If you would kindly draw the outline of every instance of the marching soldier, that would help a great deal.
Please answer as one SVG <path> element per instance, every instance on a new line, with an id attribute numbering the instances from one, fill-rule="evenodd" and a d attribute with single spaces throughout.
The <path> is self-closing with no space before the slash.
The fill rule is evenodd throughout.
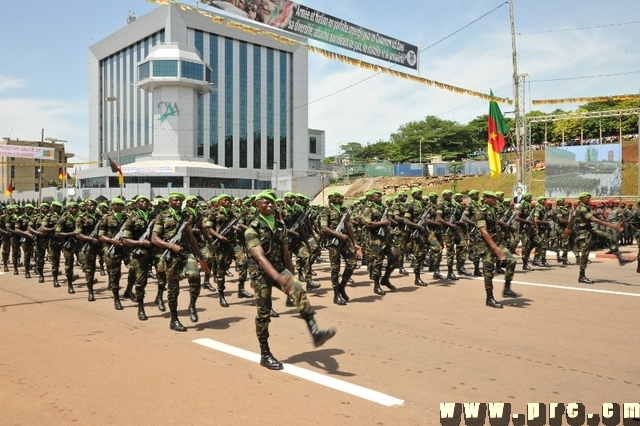
<path id="1" fill-rule="evenodd" d="M 404 223 L 409 226 L 411 235 L 410 237 L 413 241 L 411 266 L 414 273 L 414 284 L 418 286 L 428 286 L 421 278 L 421 271 L 426 255 L 426 241 L 425 237 L 426 231 L 426 220 L 427 212 L 422 199 L 422 190 L 416 187 L 411 190 L 411 195 L 412 199 L 408 204 L 404 216 Z"/>
<path id="2" fill-rule="evenodd" d="M 533 269 L 529 266 L 529 262 L 531 262 L 530 255 L 535 243 L 534 237 L 535 233 L 534 229 L 535 225 L 533 218 L 534 211 L 530 201 L 532 197 L 530 193 L 524 193 L 521 202 L 516 208 L 516 212 L 515 221 L 520 224 L 520 238 L 522 245 L 522 259 L 523 263 L 522 270 L 530 271 Z"/>
<path id="3" fill-rule="evenodd" d="M 441 235 L 442 235 L 443 243 L 446 248 L 447 254 L 447 261 L 448 273 L 447 278 L 453 280 L 458 280 L 458 278 L 453 271 L 453 265 L 455 257 L 455 235 L 457 232 L 457 227 L 455 224 L 455 217 L 457 208 L 452 201 L 452 191 L 443 189 L 442 194 L 443 201 L 437 205 L 436 215 L 437 217 L 437 221 L 445 228 Z"/>
<path id="4" fill-rule="evenodd" d="M 120 287 L 121 271 L 123 259 L 126 254 L 122 240 L 124 231 L 124 225 L 127 218 L 123 211 L 125 207 L 125 202 L 119 198 L 114 198 L 111 202 L 111 211 L 103 215 L 98 235 L 99 240 L 103 243 L 102 252 L 102 257 L 106 263 L 108 278 L 108 289 L 112 291 L 114 299 L 114 308 L 117 310 L 123 310 L 119 295 Z"/>
<path id="5" fill-rule="evenodd" d="M 51 205 L 51 210 L 44 218 L 41 224 L 40 234 L 39 238 L 45 238 L 48 243 L 49 259 L 50 259 L 53 281 L 53 287 L 59 287 L 60 285 L 58 279 L 60 268 L 60 257 L 62 249 L 62 242 L 55 232 L 58 222 L 61 216 L 62 204 L 57 201 L 53 201 Z"/>
<path id="6" fill-rule="evenodd" d="M 246 248 L 252 258 L 249 264 L 249 273 L 257 303 L 256 332 L 261 351 L 261 357 L 260 364 L 268 369 L 279 370 L 284 367 L 272 354 L 268 345 L 272 289 L 276 287 L 285 293 L 287 297 L 293 299 L 298 311 L 305 321 L 312 336 L 315 347 L 319 347 L 336 334 L 335 329 L 319 330 L 314 318 L 315 314 L 300 284 L 294 279 L 293 266 L 288 248 L 288 236 L 284 223 L 276 219 L 273 213 L 274 209 L 275 198 L 268 194 L 262 193 L 257 196 L 256 203 L 259 214 L 249 225 L 245 232 Z"/>
<path id="7" fill-rule="evenodd" d="M 484 276 L 479 267 L 480 257 L 477 252 L 482 249 L 478 231 L 475 220 L 476 214 L 479 212 L 480 208 L 479 200 L 480 194 L 478 190 L 473 189 L 468 192 L 470 197 L 470 201 L 465 208 L 461 219 L 467 226 L 468 230 L 467 234 L 468 240 L 468 247 L 474 267 L 473 276 Z"/>
<path id="8" fill-rule="evenodd" d="M 82 266 L 88 291 L 87 300 L 90 302 L 95 301 L 93 287 L 95 283 L 96 259 L 101 248 L 102 244 L 98 237 L 99 227 L 101 223 L 100 215 L 96 212 L 97 202 L 92 199 L 85 199 L 85 211 L 77 217 L 75 233 L 77 239 L 85 243 L 81 246 L 84 260 Z"/>
<path id="9" fill-rule="evenodd" d="M 77 241 L 75 237 L 76 222 L 78 213 L 79 205 L 75 202 L 69 202 L 66 206 L 67 210 L 60 218 L 57 223 L 55 230 L 57 238 L 63 239 L 62 250 L 65 261 L 65 275 L 67 279 L 68 287 L 68 294 L 75 294 L 73 283 L 74 278 L 75 278 L 73 270 L 75 263 L 74 257 L 77 252 Z"/>

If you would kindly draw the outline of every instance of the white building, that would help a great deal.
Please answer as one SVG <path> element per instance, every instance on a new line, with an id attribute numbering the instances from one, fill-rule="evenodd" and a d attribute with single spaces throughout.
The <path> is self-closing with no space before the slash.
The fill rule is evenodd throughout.
<path id="1" fill-rule="evenodd" d="M 139 193 L 153 197 L 177 190 L 207 198 L 223 192 L 236 196 L 243 196 L 272 187 L 280 193 L 287 191 L 301 192 L 311 197 L 321 191 L 320 164 L 325 152 L 324 131 L 308 130 L 308 50 L 299 44 L 282 43 L 274 38 L 226 25 L 231 19 L 226 17 L 220 24 L 196 10 L 182 10 L 177 5 L 160 6 L 89 48 L 89 67 L 90 157 L 101 165 L 77 173 L 83 197 L 103 195 L 110 198 L 120 193 L 117 176 L 109 167 L 108 159 L 121 164 L 125 177 L 124 197 L 129 198 Z M 268 30 L 304 43 L 300 37 L 273 29 Z M 268 28 L 248 21 L 241 21 L 245 27 Z"/>

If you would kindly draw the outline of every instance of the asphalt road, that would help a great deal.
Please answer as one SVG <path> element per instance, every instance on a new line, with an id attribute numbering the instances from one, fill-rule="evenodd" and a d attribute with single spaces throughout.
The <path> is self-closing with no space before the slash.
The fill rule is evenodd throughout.
<path id="1" fill-rule="evenodd" d="M 577 283 L 578 266 L 563 267 L 552 261 L 552 267 L 523 273 L 518 266 L 513 287 L 523 298 L 507 300 L 502 311 L 485 307 L 482 278 L 463 278 L 456 282 L 431 280 L 425 289 L 412 285 L 412 277 L 393 276 L 398 290 L 381 297 L 374 294 L 365 269 L 356 270 L 356 284 L 346 289 L 352 301 L 345 307 L 333 305 L 327 263 L 316 265 L 321 288 L 309 295 L 320 327 L 336 326 L 338 334 L 323 347 L 314 349 L 304 323 L 292 308 L 286 308 L 281 293 L 274 298 L 274 307 L 282 316 L 272 320 L 270 344 L 273 354 L 288 366 L 284 371 L 272 372 L 257 364 L 259 349 L 255 335 L 253 301 L 236 297 L 236 277 L 227 282 L 230 308 L 219 307 L 216 294 L 204 290 L 198 304 L 200 323 L 192 324 L 187 315 L 188 291 L 183 287 L 180 297 L 180 315 L 189 332 L 179 333 L 169 330 L 169 314 L 158 311 L 153 302 L 155 282 L 148 287 L 147 322 L 138 321 L 134 304 L 126 299 L 124 311 L 115 311 L 104 277 L 99 277 L 97 301 L 87 302 L 85 285 L 76 286 L 76 294 L 68 295 L 65 287 L 53 288 L 49 274 L 45 283 L 6 273 L 0 276 L 0 425 L 110 424 L 275 424 L 440 425 L 440 402 L 509 402 L 513 413 L 526 413 L 528 402 L 583 403 L 587 413 L 600 413 L 603 403 L 640 402 L 640 342 L 638 338 L 640 291 L 635 263 L 620 268 L 614 259 L 596 259 L 588 266 L 587 275 L 596 282 L 592 286 Z M 202 344 L 229 344 L 228 353 Z M 371 397 L 367 390 L 379 392 L 383 402 Z M 499 275 L 495 284 L 499 296 L 503 285 Z M 327 385 L 322 378 L 338 379 Z"/>

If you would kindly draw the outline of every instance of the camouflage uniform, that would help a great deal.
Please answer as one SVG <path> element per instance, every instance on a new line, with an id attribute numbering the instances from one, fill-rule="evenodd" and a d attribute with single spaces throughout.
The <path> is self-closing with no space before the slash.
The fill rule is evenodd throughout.
<path id="1" fill-rule="evenodd" d="M 547 267 L 551 266 L 546 262 L 546 252 L 548 248 L 549 226 L 539 222 L 549 221 L 549 215 L 550 211 L 547 207 L 545 198 L 538 198 L 538 202 L 533 211 L 533 218 L 536 223 L 536 226 L 533 231 L 535 234 L 534 245 L 535 243 L 535 257 L 533 263 L 534 265 Z"/>
<path id="2" fill-rule="evenodd" d="M 65 261 L 65 275 L 67 279 L 69 289 L 69 293 L 75 293 L 72 283 L 73 279 L 74 257 L 78 250 L 78 240 L 74 237 L 70 237 L 62 242 L 62 250 Z M 55 232 L 58 233 L 72 233 L 75 231 L 77 216 L 68 211 L 66 211 L 57 222 Z"/>
<path id="3" fill-rule="evenodd" d="M 102 247 L 102 243 L 99 241 L 95 244 L 85 241 L 80 241 L 81 245 L 81 251 L 83 255 L 82 269 L 85 274 L 85 279 L 88 290 L 88 300 L 91 301 L 94 299 L 93 292 L 93 286 L 95 282 L 96 259 Z M 101 219 L 97 212 L 93 213 L 86 211 L 77 216 L 76 223 L 75 233 L 83 235 L 87 237 L 98 238 L 98 232 Z"/>
<path id="4" fill-rule="evenodd" d="M 331 270 L 331 283 L 335 293 L 337 291 L 342 299 L 347 302 L 350 298 L 345 299 L 346 293 L 345 288 L 348 281 L 351 277 L 356 267 L 356 250 L 350 238 L 343 242 L 339 239 L 334 240 L 333 236 L 327 235 L 328 242 L 327 247 L 329 253 L 329 257 Z M 339 204 L 331 204 L 323 209 L 320 215 L 320 223 L 321 227 L 328 227 L 335 232 L 342 219 L 344 226 L 341 233 L 347 235 L 348 217 L 347 208 Z M 340 274 L 341 258 L 345 259 L 345 268 L 342 275 L 342 279 L 340 281 Z"/>
<path id="5" fill-rule="evenodd" d="M 479 253 L 484 249 L 481 247 L 482 242 L 475 222 L 477 214 L 481 208 L 480 203 L 472 198 L 465 208 L 463 214 L 462 218 L 474 223 L 466 223 L 467 229 L 468 250 L 474 266 L 473 276 L 482 276 L 479 267 L 480 257 Z M 473 190 L 477 194 L 477 190 Z"/>
<path id="6" fill-rule="evenodd" d="M 108 290 L 117 292 L 120 288 L 121 271 L 123 258 L 127 255 L 125 246 L 119 247 L 108 244 L 102 244 L 102 256 L 106 263 L 108 278 Z M 104 236 L 113 240 L 123 227 L 127 218 L 125 213 L 110 212 L 103 216 L 99 230 L 98 237 Z"/>
<path id="7" fill-rule="evenodd" d="M 138 246 L 134 248 L 130 249 L 130 254 L 129 269 L 134 278 L 135 290 L 136 298 L 139 305 L 138 318 L 143 321 L 147 319 L 143 305 L 146 287 L 148 280 L 148 274 L 151 269 L 152 263 L 156 258 L 154 255 L 155 250 L 153 246 L 148 248 Z M 122 238 L 137 241 L 145 240 L 150 242 L 151 236 L 151 231 L 154 225 L 154 221 L 153 212 L 149 210 L 144 211 L 139 209 L 130 214 L 125 221 Z M 155 302 L 164 312 L 164 304 L 162 300 L 162 291 L 159 286 Z"/>
<path id="8" fill-rule="evenodd" d="M 31 263 L 32 255 L 33 257 L 34 242 L 32 238 L 19 235 L 16 237 L 19 239 L 23 253 L 23 262 L 25 269 L 25 278 L 30 278 Z M 28 229 L 29 224 L 34 222 L 34 216 L 32 212 L 26 212 L 30 209 L 25 207 L 25 212 L 20 216 L 18 218 L 16 224 L 16 228 L 26 232 Z"/>
<path id="9" fill-rule="evenodd" d="M 404 269 L 404 259 L 407 254 L 412 251 L 412 247 L 410 239 L 410 232 L 409 230 L 400 219 L 404 219 L 409 204 L 406 201 L 406 193 L 399 192 L 390 210 L 390 214 L 398 221 L 398 225 L 394 228 L 392 233 L 395 245 L 398 248 L 399 254 L 398 268 L 400 273 L 407 276 L 408 274 Z M 401 198 L 405 198 L 404 202 Z"/>
<path id="10" fill-rule="evenodd" d="M 398 249 L 393 242 L 388 225 L 379 227 L 373 228 L 365 227 L 370 254 L 370 265 L 374 282 L 374 293 L 381 295 L 386 294 L 379 286 L 384 285 L 391 289 L 395 288 L 389 284 L 389 278 L 398 263 L 399 255 Z M 365 223 L 378 222 L 383 221 L 385 206 L 374 201 L 369 201 L 366 205 L 362 214 L 362 218 Z M 382 266 L 385 256 L 387 259 L 387 264 L 384 275 L 382 277 Z"/>
<path id="11" fill-rule="evenodd" d="M 62 249 L 62 241 L 51 234 L 47 239 L 48 243 L 49 259 L 50 260 L 54 287 L 59 287 L 58 278 L 60 271 L 60 257 Z M 42 220 L 42 228 L 53 228 L 55 234 L 55 229 L 60 218 L 60 213 L 53 208 Z"/>
<path id="12" fill-rule="evenodd" d="M 453 265 L 456 257 L 455 248 L 455 237 L 456 231 L 450 227 L 445 225 L 443 230 L 441 233 L 444 247 L 446 248 L 446 256 L 448 272 L 448 278 L 456 280 L 457 278 L 453 272 Z M 449 201 L 444 197 L 446 193 L 443 192 L 443 202 L 437 204 L 436 211 L 437 216 L 445 222 L 448 223 L 454 224 L 457 207 L 450 198 Z"/>
<path id="13" fill-rule="evenodd" d="M 11 232 L 11 240 L 10 244 L 11 248 L 11 256 L 14 269 L 14 275 L 19 275 L 18 268 L 19 264 L 21 251 L 20 250 L 20 240 L 21 236 L 12 232 L 16 229 L 18 222 L 19 218 L 16 209 L 14 209 L 8 216 L 6 220 L 6 229 Z"/>
<path id="14" fill-rule="evenodd" d="M 2 260 L 5 273 L 9 270 L 8 265 L 10 255 L 11 245 L 11 234 L 6 231 L 7 227 L 7 219 L 10 214 L 8 209 L 4 209 L 3 213 L 0 216 L 0 244 L 2 247 Z"/>
<path id="15" fill-rule="evenodd" d="M 528 263 L 531 261 L 530 256 L 536 242 L 535 231 L 529 224 L 524 223 L 520 223 L 519 229 L 519 233 L 522 246 L 522 250 L 523 270 L 530 270 Z M 527 220 L 533 220 L 533 208 L 531 204 L 523 199 L 517 208 L 516 213 L 519 218 Z"/>
<path id="16" fill-rule="evenodd" d="M 43 274 L 47 247 L 49 240 L 49 236 L 38 236 L 33 233 L 35 242 L 35 269 L 39 275 L 39 282 L 44 282 L 44 276 Z M 30 228 L 35 231 L 39 231 L 44 220 L 49 211 L 48 204 L 43 203 L 40 207 L 38 213 L 34 214 L 33 219 L 29 224 Z"/>

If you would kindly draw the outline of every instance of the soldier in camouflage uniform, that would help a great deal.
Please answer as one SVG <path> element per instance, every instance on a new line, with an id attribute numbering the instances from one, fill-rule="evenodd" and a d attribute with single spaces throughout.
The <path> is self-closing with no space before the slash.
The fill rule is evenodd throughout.
<path id="1" fill-rule="evenodd" d="M 553 214 L 556 224 L 553 229 L 555 236 L 555 244 L 558 249 L 558 261 L 567 266 L 573 264 L 568 259 L 568 252 L 571 248 L 569 235 L 565 235 L 564 231 L 569 221 L 571 214 L 565 203 L 565 199 L 560 197 L 556 199 L 556 208 Z"/>
<path id="2" fill-rule="evenodd" d="M 18 217 L 16 224 L 15 231 L 18 235 L 23 253 L 23 263 L 25 267 L 25 278 L 31 278 L 30 272 L 31 268 L 31 261 L 33 253 L 34 242 L 28 230 L 30 223 L 33 223 L 34 219 L 34 206 L 31 204 L 26 204 L 24 208 L 24 213 Z"/>
<path id="3" fill-rule="evenodd" d="M 165 267 L 168 286 L 168 303 L 171 314 L 170 323 L 170 329 L 181 332 L 188 331 L 179 321 L 177 313 L 180 273 L 188 267 L 190 256 L 195 258 L 206 273 L 210 272 L 198 245 L 197 241 L 189 227 L 190 214 L 181 210 L 182 204 L 186 197 L 180 193 L 170 193 L 169 198 L 169 208 L 161 213 L 155 218 L 151 242 L 160 249 L 163 253 L 167 253 L 168 258 L 165 257 Z M 198 275 L 198 283 L 189 278 L 190 300 L 189 311 L 191 320 L 195 323 L 198 319 L 195 304 L 201 288 Z M 172 241 L 182 228 L 183 232 L 179 240 Z M 186 271 L 188 276 L 195 276 L 191 271 Z"/>
<path id="4" fill-rule="evenodd" d="M 367 203 L 363 211 L 362 216 L 367 234 L 370 253 L 370 259 L 372 275 L 374 282 L 374 292 L 379 295 L 387 294 L 379 287 L 383 285 L 393 291 L 396 288 L 390 282 L 390 276 L 398 263 L 399 256 L 398 250 L 394 244 L 390 232 L 389 226 L 391 222 L 384 214 L 385 208 L 381 201 L 381 192 L 375 190 L 371 196 L 371 201 Z M 383 277 L 382 274 L 382 266 L 385 256 L 387 259 L 387 264 Z"/>
<path id="5" fill-rule="evenodd" d="M 398 223 L 393 232 L 393 236 L 395 244 L 399 251 L 398 272 L 402 275 L 406 275 L 410 274 L 404 269 L 404 261 L 406 254 L 412 251 L 412 246 L 410 240 L 410 234 L 404 222 L 404 217 L 408 206 L 407 199 L 407 193 L 404 191 L 399 191 L 396 195 L 395 200 L 390 210 L 390 215 Z"/>
<path id="6" fill-rule="evenodd" d="M 422 190 L 419 188 L 413 188 L 411 191 L 411 201 L 407 205 L 404 215 L 404 223 L 408 226 L 410 237 L 413 241 L 411 266 L 414 273 L 414 284 L 418 286 L 424 286 L 428 285 L 421 279 L 421 271 L 426 255 L 426 220 L 427 212 L 422 199 Z"/>
<path id="7" fill-rule="evenodd" d="M 453 192 L 450 190 L 442 190 L 442 202 L 437 204 L 436 213 L 437 221 L 444 227 L 444 231 L 441 233 L 444 245 L 447 252 L 447 261 L 448 273 L 447 278 L 453 280 L 458 280 L 458 278 L 453 271 L 453 267 L 455 256 L 455 235 L 457 232 L 457 227 L 455 224 L 455 218 L 457 207 L 452 201 L 452 196 Z"/>
<path id="8" fill-rule="evenodd" d="M 115 198 L 111 200 L 111 211 L 106 213 L 102 218 L 98 236 L 99 240 L 103 243 L 102 250 L 102 256 L 106 263 L 108 278 L 108 289 L 112 291 L 114 298 L 114 307 L 117 311 L 123 309 L 119 296 L 120 286 L 121 271 L 123 259 L 127 254 L 122 239 L 124 231 L 124 226 L 127 216 L 123 211 L 125 207 L 125 202 L 119 198 Z"/>
<path id="9" fill-rule="evenodd" d="M 99 227 L 101 222 L 101 215 L 96 211 L 97 203 L 94 199 L 85 199 L 85 211 L 77 217 L 76 222 L 76 230 L 75 228 L 76 237 L 82 244 L 82 251 L 84 260 L 82 265 L 88 292 L 87 300 L 91 302 L 95 300 L 93 288 L 95 283 L 96 259 L 102 247 L 102 243 L 98 238 Z"/>
<path id="10" fill-rule="evenodd" d="M 149 210 L 150 202 L 148 198 L 144 196 L 138 196 L 136 200 L 136 211 L 130 214 L 125 221 L 122 239 L 123 244 L 130 248 L 130 258 L 129 269 L 133 272 L 135 283 L 135 291 L 138 307 L 138 311 L 137 316 L 140 321 L 146 321 L 148 318 L 144 309 L 144 299 L 146 287 L 148 280 L 148 273 L 151 268 L 153 260 L 155 259 L 153 247 L 151 243 L 151 234 L 154 223 L 154 212 Z M 162 294 L 164 290 L 159 287 L 155 303 L 164 305 L 162 301 Z M 114 289 L 114 299 L 117 293 Z"/>
<path id="11" fill-rule="evenodd" d="M 455 223 L 458 228 L 454 234 L 455 238 L 456 252 L 456 266 L 458 274 L 465 276 L 471 275 L 466 269 L 464 265 L 468 255 L 468 244 L 466 232 L 466 226 L 462 221 L 462 216 L 466 207 L 462 203 L 464 195 L 461 193 L 455 193 L 453 196 L 453 203 L 456 207 L 455 214 Z"/>
<path id="12" fill-rule="evenodd" d="M 67 210 L 60 218 L 55 227 L 56 237 L 62 240 L 62 250 L 65 261 L 65 273 L 68 285 L 68 294 L 74 294 L 75 292 L 73 285 L 74 275 L 73 270 L 75 263 L 74 257 L 78 249 L 78 242 L 75 237 L 75 229 L 79 206 L 76 202 L 69 202 L 66 206 Z"/>
<path id="13" fill-rule="evenodd" d="M 621 223 L 612 224 L 596 218 L 591 211 L 590 202 L 591 195 L 587 192 L 583 192 L 578 195 L 580 202 L 576 208 L 575 213 L 565 230 L 567 235 L 573 232 L 575 235 L 577 252 L 580 256 L 580 272 L 578 282 L 592 285 L 593 281 L 586 277 L 586 268 L 588 263 L 591 241 L 594 234 L 601 233 L 607 235 L 602 231 L 594 231 L 591 225 L 595 224 L 613 229 L 619 232 L 624 228 Z M 619 251 L 617 244 L 610 237 L 608 241 L 611 250 L 617 256 L 621 266 L 634 261 L 636 259 L 628 259 L 623 257 Z"/>
<path id="14" fill-rule="evenodd" d="M 540 196 L 537 200 L 537 204 L 533 212 L 533 220 L 535 224 L 534 232 L 536 237 L 534 241 L 535 247 L 535 256 L 532 263 L 537 266 L 546 267 L 550 267 L 550 264 L 546 260 L 546 253 L 548 246 L 548 239 L 550 224 L 549 218 L 550 210 L 547 206 L 547 200 L 545 196 Z"/>
<path id="15" fill-rule="evenodd" d="M 530 271 L 533 269 L 529 266 L 529 262 L 531 262 L 530 255 L 535 243 L 535 234 L 533 217 L 534 211 L 530 201 L 532 197 L 530 193 L 525 193 L 522 197 L 521 203 L 517 206 L 516 211 L 515 221 L 520 224 L 520 238 L 522 245 L 522 259 L 523 263 L 522 270 Z"/>
<path id="16" fill-rule="evenodd" d="M 21 250 L 20 252 L 20 240 L 21 236 L 16 232 L 17 226 L 19 219 L 20 209 L 18 205 L 13 205 L 8 216 L 6 220 L 6 229 L 11 235 L 11 255 L 14 271 L 13 275 L 19 275 L 18 266 L 19 268 Z"/>
<path id="17" fill-rule="evenodd" d="M 268 344 L 270 315 L 272 304 L 272 288 L 276 287 L 285 293 L 288 298 L 292 298 L 298 311 L 307 324 L 315 346 L 319 347 L 335 335 L 335 330 L 331 328 L 324 331 L 319 330 L 314 319 L 314 312 L 306 296 L 305 292 L 295 279 L 293 273 L 293 266 L 288 248 L 288 236 L 284 223 L 277 220 L 273 214 L 275 198 L 268 194 L 258 194 L 256 201 L 259 214 L 257 218 L 252 221 L 245 232 L 246 248 L 251 257 L 248 269 L 257 303 L 256 332 L 261 351 L 261 357 L 260 364 L 268 369 L 279 370 L 283 368 L 282 364 L 272 355 Z"/>
<path id="18" fill-rule="evenodd" d="M 48 243 L 48 238 L 43 234 L 39 232 L 44 219 L 49 212 L 49 203 L 41 203 L 38 213 L 34 214 L 33 217 L 28 226 L 28 230 L 32 237 L 31 238 L 35 240 L 35 269 L 39 275 L 39 283 L 44 283 L 44 268 L 46 251 Z"/>
<path id="19" fill-rule="evenodd" d="M 49 258 L 50 260 L 54 287 L 59 287 L 60 285 L 58 279 L 60 268 L 60 256 L 62 249 L 62 243 L 61 239 L 56 237 L 55 230 L 58 222 L 61 216 L 62 204 L 57 201 L 52 201 L 50 212 L 42 219 L 39 238 L 45 238 L 48 243 Z"/>
<path id="20" fill-rule="evenodd" d="M 321 213 L 320 223 L 322 231 L 328 240 L 327 249 L 328 247 L 331 272 L 331 281 L 334 294 L 333 303 L 339 305 L 345 305 L 349 298 L 345 290 L 348 281 L 356 267 L 356 252 L 361 250 L 355 239 L 355 236 L 350 224 L 349 211 L 343 206 L 344 196 L 335 190 L 328 193 L 329 206 L 325 207 Z M 341 258 L 345 259 L 345 268 L 340 280 L 340 274 Z"/>
<path id="21" fill-rule="evenodd" d="M 8 264 L 10 255 L 11 245 L 11 234 L 6 230 L 7 226 L 7 220 L 10 214 L 11 209 L 7 206 L 2 208 L 2 214 L 0 214 L 0 243 L 2 247 L 2 259 L 4 272 L 8 272 L 9 270 Z"/>
<path id="22" fill-rule="evenodd" d="M 474 266 L 473 276 L 481 276 L 483 275 L 479 267 L 480 257 L 477 253 L 483 249 L 481 245 L 480 236 L 476 225 L 475 218 L 481 207 L 479 201 L 480 194 L 478 190 L 473 189 L 469 191 L 470 201 L 465 208 L 461 219 L 467 226 L 468 249 Z"/>
<path id="23" fill-rule="evenodd" d="M 476 214 L 476 225 L 482 238 L 481 245 L 478 246 L 478 253 L 481 257 L 483 262 L 483 272 L 486 296 L 486 305 L 493 308 L 501 308 L 504 306 L 495 300 L 493 293 L 493 287 L 494 267 L 496 259 L 500 260 L 504 266 L 505 270 L 505 286 L 503 292 L 503 297 L 511 297 L 516 298 L 522 295 L 514 292 L 511 288 L 511 283 L 515 269 L 516 261 L 513 256 L 505 247 L 501 246 L 500 235 L 498 227 L 498 218 L 495 211 L 496 199 L 496 193 L 489 191 L 484 191 L 483 196 L 484 204 Z"/>
<path id="24" fill-rule="evenodd" d="M 433 279 L 446 279 L 440 272 L 440 265 L 442 257 L 442 247 L 443 241 L 441 231 L 442 233 L 442 227 L 437 218 L 438 194 L 434 192 L 430 192 L 426 201 L 426 206 L 428 213 L 426 222 L 427 226 L 428 234 L 427 240 L 429 245 L 429 253 L 430 271 L 433 271 Z"/>

